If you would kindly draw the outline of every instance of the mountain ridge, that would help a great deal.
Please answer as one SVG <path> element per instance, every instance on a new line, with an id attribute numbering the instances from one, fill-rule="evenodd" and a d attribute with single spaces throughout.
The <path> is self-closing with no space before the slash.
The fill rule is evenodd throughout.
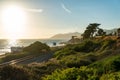
<path id="1" fill-rule="evenodd" d="M 72 35 L 73 36 L 81 37 L 81 33 L 77 32 L 72 32 L 68 33 L 63 33 L 57 34 L 49 38 L 52 39 L 71 39 Z"/>

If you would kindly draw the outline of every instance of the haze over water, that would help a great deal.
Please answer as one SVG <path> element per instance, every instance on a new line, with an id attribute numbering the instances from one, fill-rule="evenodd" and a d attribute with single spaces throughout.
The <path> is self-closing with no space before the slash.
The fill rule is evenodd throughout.
<path id="1" fill-rule="evenodd" d="M 56 46 L 60 46 L 62 45 L 58 43 L 62 42 L 66 40 L 59 40 L 45 39 L 25 39 L 13 40 L 9 40 L 5 39 L 7 40 L 4 39 L 0 40 L 0 54 L 12 51 L 10 49 L 10 47 L 14 47 L 12 46 L 16 47 L 20 46 L 18 47 L 24 47 L 28 46 L 36 41 L 41 41 L 39 42 L 45 43 L 51 47 L 55 45 L 52 44 L 55 42 L 57 43 Z"/>

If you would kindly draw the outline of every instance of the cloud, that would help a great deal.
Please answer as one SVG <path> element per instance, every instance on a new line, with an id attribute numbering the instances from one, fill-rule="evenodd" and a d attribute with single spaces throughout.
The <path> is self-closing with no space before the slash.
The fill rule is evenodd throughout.
<path id="1" fill-rule="evenodd" d="M 66 12 L 71 13 L 72 13 L 72 11 L 66 7 L 62 2 L 61 4 L 62 7 Z"/>
<path id="2" fill-rule="evenodd" d="M 32 12 L 39 13 L 43 12 L 43 9 L 25 9 L 28 11 Z"/>

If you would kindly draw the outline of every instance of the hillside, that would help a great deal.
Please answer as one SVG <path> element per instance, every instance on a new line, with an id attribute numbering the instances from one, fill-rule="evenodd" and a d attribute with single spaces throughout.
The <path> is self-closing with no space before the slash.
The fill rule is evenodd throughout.
<path id="1" fill-rule="evenodd" d="M 114 33 L 112 32 L 117 32 L 117 29 L 119 28 L 115 28 L 110 30 L 105 29 L 103 30 L 107 33 L 106 34 Z"/>
<path id="2" fill-rule="evenodd" d="M 120 80 L 120 67 L 119 69 L 120 63 L 120 53 L 120 39 L 111 38 L 105 37 L 101 37 L 103 38 L 96 39 L 86 40 L 78 44 L 69 44 L 55 51 L 53 58 L 46 62 L 40 63 L 32 63 L 28 65 L 13 65 L 5 66 L 0 68 L 0 80 L 13 80 L 11 79 L 18 80 Z M 17 70 L 17 74 L 16 72 Z M 24 74 L 21 74 L 22 73 Z M 19 75 L 21 76 L 18 76 Z"/>
<path id="3" fill-rule="evenodd" d="M 71 39 L 72 36 L 76 36 L 81 37 L 81 33 L 77 32 L 72 32 L 74 33 L 69 33 L 61 34 L 57 34 L 51 37 L 50 39 L 67 39 L 67 40 Z"/>

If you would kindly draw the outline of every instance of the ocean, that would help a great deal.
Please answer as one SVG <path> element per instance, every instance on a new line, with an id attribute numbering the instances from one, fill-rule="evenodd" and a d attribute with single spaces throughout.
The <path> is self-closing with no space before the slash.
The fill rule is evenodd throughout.
<path id="1" fill-rule="evenodd" d="M 10 48 L 14 46 L 15 47 L 19 47 L 17 46 L 21 47 L 25 47 L 28 46 L 33 43 L 37 41 L 39 41 L 43 43 L 45 43 L 49 46 L 51 47 L 54 46 L 53 43 L 56 43 L 56 46 L 60 46 L 63 45 L 59 43 L 64 42 L 68 40 L 61 40 L 47 39 L 23 39 L 13 40 L 1 39 L 0 42 L 0 55 L 10 52 L 11 52 Z"/>

